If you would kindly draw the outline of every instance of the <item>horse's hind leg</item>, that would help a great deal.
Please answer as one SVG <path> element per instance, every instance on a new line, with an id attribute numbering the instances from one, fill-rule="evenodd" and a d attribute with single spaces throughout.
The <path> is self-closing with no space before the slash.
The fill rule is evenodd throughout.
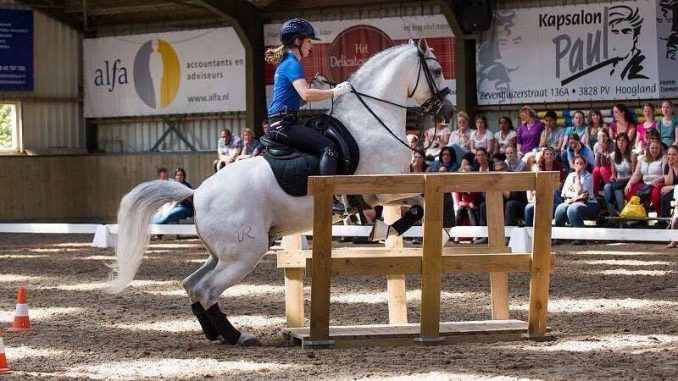
<path id="1" fill-rule="evenodd" d="M 219 260 L 215 268 L 202 279 L 196 283 L 192 290 L 192 298 L 201 304 L 212 326 L 223 338 L 227 343 L 251 345 L 257 343 L 254 337 L 246 333 L 242 333 L 232 326 L 226 316 L 220 309 L 218 305 L 218 300 L 221 294 L 228 288 L 241 282 L 253 269 L 266 252 L 268 247 L 268 238 L 265 234 L 256 238 L 252 238 L 247 242 L 243 242 L 239 245 L 233 246 L 228 246 L 231 251 L 237 249 L 238 253 L 229 252 L 227 248 L 217 253 Z"/>
<path id="2" fill-rule="evenodd" d="M 196 284 L 210 272 L 215 268 L 218 262 L 218 258 L 210 250 L 210 256 L 202 266 L 186 278 L 183 282 L 183 287 L 191 299 L 192 305 L 191 304 L 192 310 L 198 321 L 206 337 L 210 340 L 215 340 L 219 337 L 219 333 L 212 325 L 203 307 L 198 300 L 194 300 L 193 293 Z"/>

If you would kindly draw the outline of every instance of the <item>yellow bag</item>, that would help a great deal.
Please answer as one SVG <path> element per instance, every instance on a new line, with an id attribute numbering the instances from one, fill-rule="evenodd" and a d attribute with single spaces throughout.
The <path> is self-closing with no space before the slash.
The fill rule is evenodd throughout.
<path id="1" fill-rule="evenodd" d="M 621 212 L 619 216 L 622 218 L 640 218 L 648 216 L 645 209 L 640 203 L 640 197 L 636 196 L 632 196 L 630 200 Z"/>

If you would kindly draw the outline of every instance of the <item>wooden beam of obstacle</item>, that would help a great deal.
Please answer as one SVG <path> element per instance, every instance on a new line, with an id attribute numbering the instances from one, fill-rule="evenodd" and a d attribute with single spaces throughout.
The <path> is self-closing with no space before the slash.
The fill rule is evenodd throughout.
<path id="1" fill-rule="evenodd" d="M 313 177 L 309 179 L 309 192 L 314 198 L 314 238 L 312 251 L 287 250 L 278 254 L 278 268 L 307 270 L 311 278 L 311 312 L 309 328 L 289 328 L 285 332 L 306 347 L 373 345 L 398 345 L 414 341 L 425 343 L 471 341 L 493 341 L 516 337 L 517 332 L 534 339 L 543 338 L 547 330 L 548 286 L 553 257 L 550 251 L 552 195 L 558 184 L 558 174 L 554 172 L 535 173 L 449 174 Z M 402 243 L 394 240 L 384 248 L 331 250 L 332 225 L 331 204 L 333 194 L 381 194 L 424 194 L 423 249 L 402 248 Z M 352 276 L 356 275 L 387 275 L 389 280 L 397 280 L 397 289 L 389 290 L 390 325 L 386 326 L 329 327 L 331 276 Z M 490 272 L 492 299 L 492 320 L 484 322 L 440 323 L 440 309 L 441 275 L 450 272 Z M 443 194 L 452 191 L 481 191 L 486 193 L 488 245 L 483 247 L 456 248 L 443 248 L 442 235 Z M 531 253 L 512 253 L 505 243 L 503 192 L 532 190 L 536 189 L 537 199 L 533 245 Z M 508 305 L 508 272 L 530 272 L 530 306 L 528 323 L 510 319 Z M 404 275 L 421 275 L 421 319 L 419 325 L 395 321 L 404 308 L 406 321 L 406 304 L 404 298 Z M 303 301 L 301 311 L 297 308 L 297 322 L 303 321 Z M 393 210 L 388 218 L 393 220 L 399 213 Z"/>

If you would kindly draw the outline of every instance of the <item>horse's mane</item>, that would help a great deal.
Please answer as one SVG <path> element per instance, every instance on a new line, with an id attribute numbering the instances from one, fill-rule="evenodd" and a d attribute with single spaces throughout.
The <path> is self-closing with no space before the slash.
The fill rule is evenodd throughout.
<path id="1" fill-rule="evenodd" d="M 400 45 L 394 46 L 382 51 L 371 57 L 355 72 L 350 76 L 349 81 L 360 78 L 364 73 L 368 72 L 372 72 L 379 67 L 383 68 L 383 61 L 388 58 L 390 58 L 392 53 L 396 54 L 397 51 L 406 49 L 407 48 L 415 47 L 416 46 L 409 43 Z"/>

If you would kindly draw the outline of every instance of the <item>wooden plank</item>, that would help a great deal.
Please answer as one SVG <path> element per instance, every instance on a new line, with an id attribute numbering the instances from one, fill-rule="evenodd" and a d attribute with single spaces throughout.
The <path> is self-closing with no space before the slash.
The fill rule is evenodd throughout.
<path id="1" fill-rule="evenodd" d="M 284 270 L 285 282 L 285 306 L 287 327 L 303 327 L 305 322 L 304 317 L 304 294 L 303 290 L 304 268 L 288 268 Z M 302 249 L 301 235 L 295 235 L 293 236 L 287 236 L 283 237 L 283 247 L 291 249 Z"/>
<path id="2" fill-rule="evenodd" d="M 495 248 L 505 249 L 504 234 L 504 204 L 502 192 L 498 191 L 486 192 L 486 208 L 488 227 L 488 246 Z M 509 318 L 508 283 L 508 274 L 504 272 L 492 272 L 490 276 L 491 300 L 491 310 L 492 318 L 496 320 L 505 320 Z"/>
<path id="3" fill-rule="evenodd" d="M 528 336 L 542 336 L 546 333 L 547 325 L 547 312 L 549 296 L 550 266 L 549 255 L 551 251 L 551 237 L 553 201 L 552 193 L 554 187 L 558 180 L 554 174 L 548 173 L 537 173 L 537 179 L 533 242 L 532 263 L 530 282 L 530 289 L 528 319 Z"/>
<path id="4" fill-rule="evenodd" d="M 425 200 L 425 213 L 422 266 L 421 277 L 421 340 L 437 340 L 439 336 L 440 304 L 442 261 L 442 237 L 441 233 L 443 214 L 443 205 L 442 176 L 435 174 L 425 176 L 424 196 Z"/>
<path id="5" fill-rule="evenodd" d="M 400 175 L 363 175 L 341 176 L 334 176 L 335 184 L 335 194 L 394 194 L 409 193 L 420 194 L 423 190 L 423 175 L 419 174 L 402 174 Z M 313 194 L 310 178 L 309 179 L 309 185 L 308 194 Z"/>
<path id="6" fill-rule="evenodd" d="M 334 179 L 331 177 L 309 178 L 309 188 L 314 190 L 314 215 L 313 228 L 314 234 L 312 272 L 316 275 L 312 278 L 311 287 L 310 337 L 313 342 L 326 343 L 329 339 L 330 299 L 331 269 L 332 229 L 332 199 L 334 191 Z"/>
<path id="7" fill-rule="evenodd" d="M 389 322 L 392 324 L 404 324 L 408 322 L 407 313 L 406 286 L 406 278 L 404 274 L 388 274 L 387 279 L 388 305 L 389 313 Z M 384 218 L 384 222 L 390 225 L 401 218 L 401 207 L 398 205 L 394 206 L 384 206 L 383 214 Z M 399 248 L 403 248 L 403 237 L 392 235 L 385 240 L 385 249 Z"/>
<path id="8" fill-rule="evenodd" d="M 496 172 L 492 173 L 457 173 L 443 174 L 443 188 L 445 192 L 455 191 L 478 192 L 503 191 L 517 191 L 535 189 L 536 180 L 535 173 L 531 172 L 499 173 Z M 556 172 L 547 172 L 551 174 Z"/>

